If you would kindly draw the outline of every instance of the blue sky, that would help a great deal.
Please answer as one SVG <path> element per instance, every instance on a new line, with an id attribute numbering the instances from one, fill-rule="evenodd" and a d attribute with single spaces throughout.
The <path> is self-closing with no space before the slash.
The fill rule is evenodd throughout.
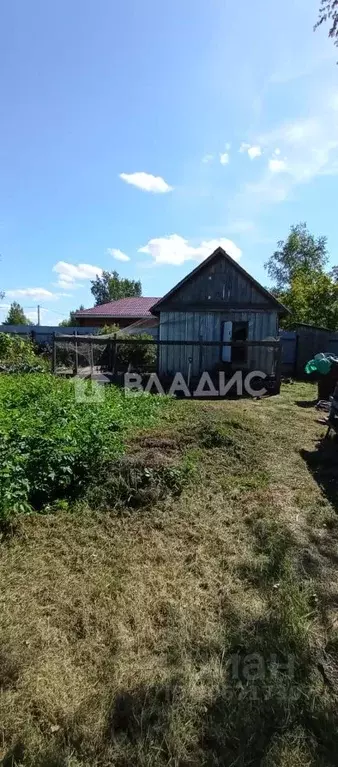
<path id="1" fill-rule="evenodd" d="M 42 323 L 57 324 L 73 307 L 93 305 L 89 280 L 101 269 L 117 269 L 120 275 L 141 279 L 144 295 L 161 296 L 211 252 L 219 242 L 255 277 L 267 285 L 264 263 L 279 239 L 286 236 L 291 224 L 305 220 L 313 233 L 327 235 L 332 264 L 338 262 L 338 231 L 336 225 L 338 158 L 338 83 L 337 52 L 323 27 L 313 34 L 319 0 L 250 1 L 208 0 L 97 0 L 60 0 L 56 2 L 13 0 L 2 6 L 1 85 L 0 288 L 6 292 L 0 313 L 2 319 L 11 300 L 18 300 L 36 320 L 36 303 L 43 305 Z"/>

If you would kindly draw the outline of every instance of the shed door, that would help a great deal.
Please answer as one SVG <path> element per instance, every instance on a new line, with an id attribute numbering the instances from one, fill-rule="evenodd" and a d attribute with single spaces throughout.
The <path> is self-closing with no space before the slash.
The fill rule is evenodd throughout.
<path id="1" fill-rule="evenodd" d="M 232 340 L 232 321 L 226 321 L 223 324 L 223 328 L 222 339 L 225 343 Z M 232 346 L 222 346 L 222 362 L 231 362 L 231 354 Z"/>

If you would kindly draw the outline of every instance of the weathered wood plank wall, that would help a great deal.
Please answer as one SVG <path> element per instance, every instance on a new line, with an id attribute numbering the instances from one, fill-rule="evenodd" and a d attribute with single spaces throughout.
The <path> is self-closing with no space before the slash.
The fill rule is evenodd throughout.
<path id="1" fill-rule="evenodd" d="M 228 312 L 166 311 L 160 313 L 160 327 L 159 336 L 160 340 L 214 341 L 221 342 L 222 322 L 231 320 L 233 322 L 243 321 L 248 322 L 248 340 L 264 340 L 268 338 L 277 338 L 278 333 L 277 316 L 276 312 L 270 311 L 240 311 Z M 220 347 L 205 347 L 201 350 L 196 347 L 162 346 L 159 350 L 159 369 L 162 375 L 171 375 L 178 371 L 187 376 L 189 364 L 189 358 L 192 358 L 192 375 L 197 375 L 204 370 L 212 370 L 220 361 Z M 266 348 L 250 347 L 248 363 L 244 367 L 261 370 L 270 374 L 274 355 Z"/>

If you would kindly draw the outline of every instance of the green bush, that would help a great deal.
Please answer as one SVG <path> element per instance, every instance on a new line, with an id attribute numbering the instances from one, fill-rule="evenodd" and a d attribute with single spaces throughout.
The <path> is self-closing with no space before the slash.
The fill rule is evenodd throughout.
<path id="1" fill-rule="evenodd" d="M 148 366 L 152 368 L 155 364 L 157 356 L 157 348 L 156 344 L 141 344 L 137 341 L 144 340 L 153 340 L 149 334 L 142 334 L 125 336 L 130 340 L 130 343 L 118 343 L 117 350 L 117 365 L 121 365 L 124 369 L 130 364 L 132 369 L 143 368 Z M 123 335 L 119 335 L 117 340 L 123 338 Z"/>
<path id="2" fill-rule="evenodd" d="M 117 325 L 106 325 L 99 330 L 98 335 L 110 335 L 112 338 L 116 336 L 117 345 L 116 360 L 117 367 L 127 368 L 129 363 L 134 370 L 139 368 L 154 367 L 157 357 L 157 347 L 155 343 L 149 344 L 141 344 L 137 342 L 143 340 L 154 341 L 153 337 L 146 333 L 129 335 L 122 333 Z M 129 343 L 123 343 L 123 338 L 128 339 Z"/>
<path id="3" fill-rule="evenodd" d="M 136 397 L 125 397 L 123 391 L 113 386 L 105 387 L 103 400 L 96 402 L 82 394 L 80 402 L 76 396 L 74 380 L 60 380 L 48 374 L 33 375 L 27 376 L 0 376 L 0 519 L 9 519 L 13 514 L 33 508 L 40 510 L 46 505 L 61 499 L 72 500 L 81 496 L 89 483 L 95 479 L 101 464 L 123 454 L 125 433 L 150 425 L 156 419 L 159 409 L 165 406 L 166 398 L 147 395 Z"/>
<path id="4" fill-rule="evenodd" d="M 37 355 L 35 346 L 33 342 L 29 337 L 23 338 L 15 334 L 9 334 L 0 332 L 0 372 L 7 372 L 11 373 L 16 372 L 20 373 L 27 372 L 41 372 L 46 369 L 46 361 Z"/>

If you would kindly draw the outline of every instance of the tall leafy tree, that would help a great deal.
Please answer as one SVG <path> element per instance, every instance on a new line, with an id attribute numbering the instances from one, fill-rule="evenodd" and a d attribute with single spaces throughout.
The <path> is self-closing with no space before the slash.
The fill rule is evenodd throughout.
<path id="1" fill-rule="evenodd" d="M 270 257 L 265 266 L 268 272 L 270 278 L 273 283 L 273 291 L 277 293 L 285 290 L 290 287 L 292 281 L 300 270 L 303 274 L 322 273 L 328 261 L 328 255 L 326 246 L 327 238 L 323 236 L 316 238 L 308 231 L 306 223 L 300 223 L 291 227 L 289 235 L 285 241 L 282 240 L 278 242 L 277 249 Z"/>
<path id="2" fill-rule="evenodd" d="M 22 307 L 20 304 L 14 301 L 11 305 L 6 318 L 3 323 L 3 325 L 22 325 L 33 324 L 26 316 Z"/>
<path id="3" fill-rule="evenodd" d="M 137 297 L 142 295 L 142 289 L 141 282 L 120 277 L 116 271 L 111 272 L 107 271 L 103 271 L 101 276 L 97 276 L 91 283 L 91 291 L 95 299 L 95 305 L 99 305 L 110 301 L 128 297 Z"/>
<path id="4" fill-rule="evenodd" d="M 338 284 L 328 273 L 312 271 L 311 273 L 300 270 L 292 279 L 288 289 L 278 293 L 278 298 L 292 313 L 284 318 L 282 324 L 286 327 L 291 327 L 299 323 L 304 323 L 316 325 L 333 330 L 338 330 Z"/>
<path id="5" fill-rule="evenodd" d="M 328 33 L 329 37 L 333 39 L 335 45 L 338 46 L 338 0 L 321 0 L 320 4 L 318 20 L 315 26 L 315 30 L 324 23 L 327 22 L 329 23 L 329 31 Z"/>

